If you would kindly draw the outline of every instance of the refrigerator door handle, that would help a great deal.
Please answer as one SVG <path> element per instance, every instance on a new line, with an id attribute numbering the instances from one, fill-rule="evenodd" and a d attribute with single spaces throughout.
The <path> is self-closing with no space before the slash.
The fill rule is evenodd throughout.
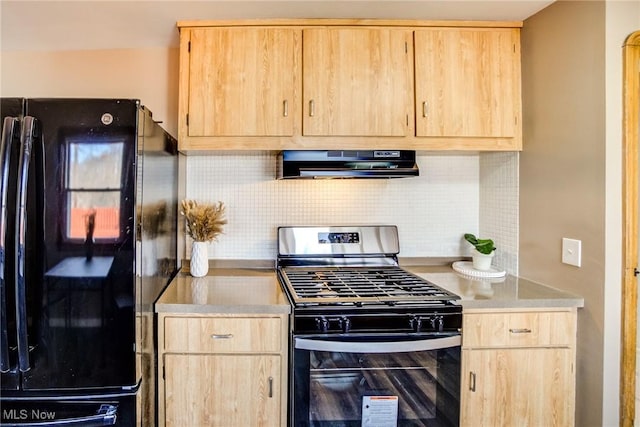
<path id="1" fill-rule="evenodd" d="M 54 420 L 50 420 L 39 422 L 32 422 L 12 424 L 3 424 L 3 426 L 12 427 L 24 427 L 28 426 L 35 427 L 53 426 L 57 427 L 88 426 L 100 426 L 115 425 L 117 420 L 117 405 L 103 404 L 97 414 L 88 416 Z"/>
<path id="2" fill-rule="evenodd" d="M 27 323 L 25 267 L 26 263 L 26 216 L 27 190 L 29 171 L 29 167 L 33 145 L 33 139 L 36 133 L 36 119 L 30 116 L 24 116 L 20 140 L 21 144 L 19 162 L 16 215 L 16 244 L 17 252 L 15 273 L 16 277 L 15 283 L 16 289 L 15 295 L 16 301 L 16 321 L 18 356 L 18 366 L 20 371 L 25 372 L 30 369 L 28 345 Z"/>
<path id="3" fill-rule="evenodd" d="M 6 244 L 7 222 L 7 207 L 9 172 L 11 148 L 15 133 L 18 129 L 18 119 L 14 117 L 6 117 L 3 124 L 2 137 L 0 144 L 0 254 L 0 372 L 6 372 L 10 370 L 9 353 L 7 307 L 7 296 L 5 271 L 7 250 Z"/>

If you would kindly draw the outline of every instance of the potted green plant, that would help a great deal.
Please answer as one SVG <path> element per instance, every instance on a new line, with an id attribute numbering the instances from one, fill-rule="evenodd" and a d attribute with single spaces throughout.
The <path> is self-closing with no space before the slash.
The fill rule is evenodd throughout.
<path id="1" fill-rule="evenodd" d="M 472 255 L 473 263 L 473 267 L 477 270 L 485 271 L 490 269 L 493 256 L 494 256 L 496 248 L 492 239 L 481 239 L 470 233 L 466 233 L 464 236 L 465 240 L 474 246 L 474 250 Z"/>

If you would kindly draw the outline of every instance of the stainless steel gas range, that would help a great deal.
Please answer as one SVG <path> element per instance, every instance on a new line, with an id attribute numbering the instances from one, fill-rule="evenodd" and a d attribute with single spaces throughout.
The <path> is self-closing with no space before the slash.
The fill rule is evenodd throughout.
<path id="1" fill-rule="evenodd" d="M 294 427 L 317 426 L 458 426 L 459 417 L 460 356 L 462 312 L 456 301 L 459 297 L 401 268 L 398 262 L 399 247 L 398 232 L 395 226 L 318 226 L 312 227 L 279 227 L 278 232 L 278 275 L 293 308 L 291 339 L 291 355 L 289 425 Z"/>

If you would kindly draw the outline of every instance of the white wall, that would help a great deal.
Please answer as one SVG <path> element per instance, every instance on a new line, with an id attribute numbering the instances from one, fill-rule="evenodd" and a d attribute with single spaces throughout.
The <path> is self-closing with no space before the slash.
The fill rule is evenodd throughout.
<path id="1" fill-rule="evenodd" d="M 143 104 L 152 111 L 154 120 L 163 122 L 163 127 L 172 135 L 177 135 L 178 49 L 162 48 L 148 49 L 119 49 L 64 51 L 2 51 L 0 66 L 0 97 L 65 97 L 132 98 L 141 99 Z"/>

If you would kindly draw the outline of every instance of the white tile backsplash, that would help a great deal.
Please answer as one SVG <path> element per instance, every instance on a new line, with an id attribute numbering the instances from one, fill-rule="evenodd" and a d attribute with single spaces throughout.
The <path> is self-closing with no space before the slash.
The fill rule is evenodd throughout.
<path id="1" fill-rule="evenodd" d="M 401 257 L 459 256 L 468 254 L 469 247 L 461 237 L 466 232 L 478 232 L 483 223 L 479 220 L 481 210 L 480 165 L 486 154 L 445 154 L 418 152 L 419 177 L 385 180 L 275 180 L 276 152 L 251 152 L 247 153 L 227 153 L 186 157 L 186 197 L 204 202 L 223 201 L 227 207 L 228 223 L 218 241 L 209 246 L 210 258 L 233 259 L 273 259 L 277 256 L 276 230 L 279 225 L 370 224 L 397 224 L 400 233 Z M 492 224 L 501 222 L 497 219 L 485 225 L 489 231 L 500 230 L 500 241 L 511 242 L 512 238 L 501 233 L 513 233 L 512 227 L 503 230 Z M 487 181 L 500 186 L 499 180 L 512 180 L 511 169 L 497 177 L 492 177 Z M 517 196 L 516 205 L 508 209 L 485 207 L 485 212 L 517 212 Z M 510 189 L 507 198 L 497 198 L 497 202 L 513 203 Z M 514 160 L 500 158 L 499 164 L 510 164 Z M 187 244 L 186 257 L 190 257 L 190 248 Z"/>
<path id="2" fill-rule="evenodd" d="M 504 153 L 480 153 L 480 208 L 479 212 L 480 224 L 480 231 L 483 237 L 493 238 L 497 249 L 493 265 L 499 266 L 511 274 L 518 275 L 518 248 L 519 242 L 518 237 L 519 215 L 519 152 L 506 152 Z"/>

